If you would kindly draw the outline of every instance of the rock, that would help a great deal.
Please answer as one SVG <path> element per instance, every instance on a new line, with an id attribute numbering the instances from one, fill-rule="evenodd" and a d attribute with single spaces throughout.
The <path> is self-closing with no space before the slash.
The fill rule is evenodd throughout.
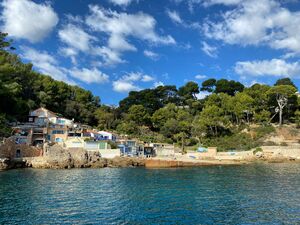
<path id="1" fill-rule="evenodd" d="M 259 151 L 255 153 L 255 156 L 258 158 L 263 158 L 264 157 L 264 153 L 260 151 Z"/>
<path id="2" fill-rule="evenodd" d="M 10 168 L 11 167 L 11 163 L 9 159 L 7 158 L 0 158 L 0 170 L 6 170 Z"/>

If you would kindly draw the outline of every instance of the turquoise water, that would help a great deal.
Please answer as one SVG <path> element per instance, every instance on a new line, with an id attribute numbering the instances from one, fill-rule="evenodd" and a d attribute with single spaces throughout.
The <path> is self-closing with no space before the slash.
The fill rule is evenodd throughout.
<path id="1" fill-rule="evenodd" d="M 142 168 L 120 169 L 85 169 L 63 170 L 37 170 L 29 169 L 0 172 L 0 224 L 300 224 L 300 164 L 270 164 L 264 165 L 168 169 L 146 169 Z"/>

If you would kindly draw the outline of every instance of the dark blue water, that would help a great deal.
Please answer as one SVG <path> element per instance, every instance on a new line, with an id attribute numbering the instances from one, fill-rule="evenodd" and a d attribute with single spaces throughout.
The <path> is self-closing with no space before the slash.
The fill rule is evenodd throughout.
<path id="1" fill-rule="evenodd" d="M 124 169 L 85 169 L 63 170 L 39 170 L 29 169 L 0 172 L 0 224 L 300 224 L 300 164 L 271 164 L 267 165 L 259 165 L 224 167 L 214 167 L 167 169 L 146 169 L 142 168 Z"/>

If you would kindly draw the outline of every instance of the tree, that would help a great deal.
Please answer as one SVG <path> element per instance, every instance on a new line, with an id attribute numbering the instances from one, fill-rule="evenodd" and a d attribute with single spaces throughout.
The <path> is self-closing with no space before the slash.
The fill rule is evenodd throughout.
<path id="1" fill-rule="evenodd" d="M 115 120 L 114 115 L 111 111 L 109 107 L 107 106 L 101 106 L 103 107 L 99 107 L 95 112 L 95 117 L 98 122 L 97 128 L 98 127 L 100 129 L 108 129 L 108 130 L 112 128 L 113 121 Z"/>
<path id="2" fill-rule="evenodd" d="M 268 92 L 268 95 L 271 97 L 275 97 L 278 106 L 275 110 L 279 112 L 279 125 L 282 125 L 283 109 L 287 106 L 289 98 L 296 94 L 296 90 L 297 92 L 296 88 L 290 85 L 278 85 L 280 86 L 275 86 L 271 88 Z"/>
<path id="3" fill-rule="evenodd" d="M 285 85 L 290 85 L 296 88 L 297 89 L 296 85 L 294 84 L 290 78 L 281 78 L 283 79 L 278 79 L 274 85 L 274 86 Z"/>
<path id="4" fill-rule="evenodd" d="M 206 134 L 212 133 L 211 134 L 214 136 L 218 136 L 220 128 L 224 128 L 228 127 L 229 123 L 228 117 L 224 116 L 224 112 L 223 109 L 215 105 L 209 105 L 211 106 L 206 106 L 200 114 L 199 117 L 198 123 L 200 123 L 196 126 L 202 127 L 206 127 Z"/>
<path id="5" fill-rule="evenodd" d="M 138 125 L 139 126 L 145 125 L 149 124 L 150 118 L 150 117 L 147 111 L 144 106 L 140 105 L 134 105 L 130 107 L 127 114 L 126 114 L 125 118 L 127 121 L 131 121 Z"/>
<path id="6" fill-rule="evenodd" d="M 251 97 L 247 94 L 243 92 L 238 92 L 233 98 L 232 96 L 232 101 L 233 113 L 234 113 L 236 118 L 237 124 L 240 124 L 242 117 L 243 119 L 245 114 L 247 123 L 250 123 L 249 115 L 254 111 L 253 104 L 254 101 L 252 97 Z"/>
<path id="7" fill-rule="evenodd" d="M 183 86 L 179 88 L 178 93 L 181 96 L 186 100 L 191 99 L 196 99 L 196 94 L 200 93 L 199 92 L 199 88 L 198 84 L 192 81 L 191 81 L 187 83 Z"/>
<path id="8" fill-rule="evenodd" d="M 242 92 L 244 88 L 244 85 L 239 82 L 238 82 L 231 80 L 229 81 L 225 79 L 221 79 L 216 82 L 216 88 L 214 92 L 217 93 L 227 93 L 229 95 L 233 96 L 238 92 Z"/>
<path id="9" fill-rule="evenodd" d="M 214 92 L 217 80 L 216 82 L 216 79 L 212 78 L 207 80 L 206 80 L 202 82 L 202 86 L 200 90 L 202 91 L 213 92 Z"/>
<path id="10" fill-rule="evenodd" d="M 159 109 L 152 115 L 151 120 L 154 128 L 161 129 L 164 125 L 168 119 L 174 119 L 176 118 L 177 110 L 177 106 L 174 104 L 170 103 L 164 107 Z"/>

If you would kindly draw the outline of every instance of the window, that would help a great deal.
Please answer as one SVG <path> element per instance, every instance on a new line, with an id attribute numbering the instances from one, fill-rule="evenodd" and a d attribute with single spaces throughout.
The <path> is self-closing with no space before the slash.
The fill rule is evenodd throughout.
<path id="1" fill-rule="evenodd" d="M 64 131 L 62 130 L 54 130 L 53 129 L 52 134 L 64 134 Z"/>
<path id="2" fill-rule="evenodd" d="M 55 138 L 55 142 L 63 142 L 63 139 L 61 138 Z"/>
<path id="3" fill-rule="evenodd" d="M 57 123 L 60 124 L 65 124 L 65 120 L 61 119 L 57 119 Z"/>
<path id="4" fill-rule="evenodd" d="M 16 158 L 20 158 L 21 156 L 21 151 L 22 150 L 18 149 L 16 151 Z"/>

